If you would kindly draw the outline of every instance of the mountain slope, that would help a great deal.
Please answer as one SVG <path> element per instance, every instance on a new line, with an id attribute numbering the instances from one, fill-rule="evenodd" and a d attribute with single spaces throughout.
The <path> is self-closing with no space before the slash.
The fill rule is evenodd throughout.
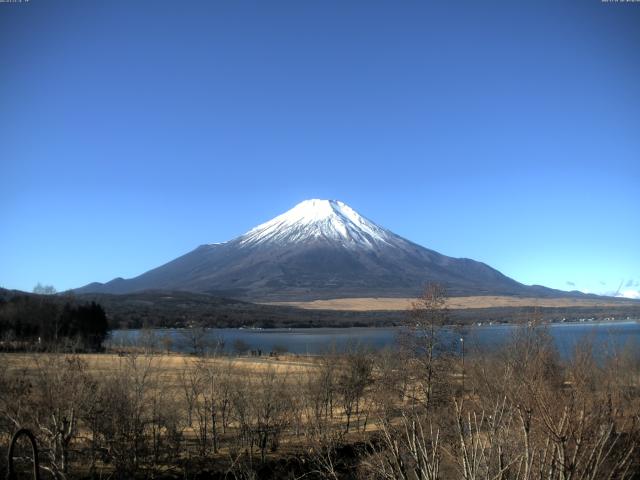
<path id="1" fill-rule="evenodd" d="M 363 217 L 342 202 L 325 200 L 307 200 L 281 215 L 252 229 L 240 237 L 221 244 L 204 245 L 168 263 L 132 279 L 115 279 L 105 284 L 91 283 L 77 292 L 124 293 L 155 289 L 203 292 L 256 300 L 296 300 L 374 296 L 415 296 L 426 282 L 433 281 L 444 284 L 451 295 L 533 295 L 552 296 L 566 293 L 540 287 L 526 287 L 485 264 L 469 259 L 448 257 L 413 243 Z"/>

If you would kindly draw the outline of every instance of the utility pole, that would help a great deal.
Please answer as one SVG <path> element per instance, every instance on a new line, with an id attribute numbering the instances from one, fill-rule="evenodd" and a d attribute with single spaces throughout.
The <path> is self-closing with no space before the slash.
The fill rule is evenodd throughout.
<path id="1" fill-rule="evenodd" d="M 460 340 L 461 344 L 462 356 L 462 394 L 464 397 L 465 385 L 464 386 L 465 379 L 465 358 L 464 341 L 464 337 L 461 337 Z"/>

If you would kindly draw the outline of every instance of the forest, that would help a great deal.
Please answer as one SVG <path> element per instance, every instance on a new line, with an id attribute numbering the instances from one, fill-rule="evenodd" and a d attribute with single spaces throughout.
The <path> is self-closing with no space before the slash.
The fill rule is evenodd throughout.
<path id="1" fill-rule="evenodd" d="M 0 350 L 10 351 L 15 350 L 38 350 L 42 351 L 51 349 L 81 351 L 100 351 L 108 333 L 109 327 L 107 316 L 102 306 L 95 302 L 83 302 L 67 298 L 57 298 L 47 295 L 18 294 L 5 299 L 0 298 Z"/>

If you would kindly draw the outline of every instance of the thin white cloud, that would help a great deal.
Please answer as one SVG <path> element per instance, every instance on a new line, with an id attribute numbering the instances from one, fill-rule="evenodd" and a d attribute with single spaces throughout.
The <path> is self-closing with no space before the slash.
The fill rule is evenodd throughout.
<path id="1" fill-rule="evenodd" d="M 636 299 L 640 299 L 640 290 L 626 289 L 626 290 L 619 292 L 616 296 L 621 298 Z"/>

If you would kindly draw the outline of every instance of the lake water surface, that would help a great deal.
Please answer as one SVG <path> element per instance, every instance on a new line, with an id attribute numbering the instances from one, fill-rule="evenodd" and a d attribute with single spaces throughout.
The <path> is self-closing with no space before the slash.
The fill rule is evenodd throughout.
<path id="1" fill-rule="evenodd" d="M 357 327 L 347 328 L 252 329 L 205 329 L 205 345 L 215 345 L 218 340 L 222 340 L 227 351 L 232 352 L 234 343 L 240 340 L 245 343 L 253 350 L 261 350 L 264 354 L 277 349 L 299 354 L 320 354 L 329 350 L 344 351 L 353 346 L 358 345 L 374 349 L 395 348 L 401 328 L 378 328 Z M 544 327 L 552 337 L 562 357 L 567 358 L 571 356 L 577 344 L 586 339 L 593 343 L 596 351 L 604 354 L 627 347 L 640 349 L 640 322 L 631 321 L 567 323 L 551 324 Z M 508 342 L 513 336 L 519 326 L 502 324 L 466 327 L 463 331 L 446 327 L 442 333 L 442 341 L 454 351 L 460 350 L 463 337 L 466 351 L 477 349 L 494 349 Z M 151 332 L 142 330 L 116 330 L 111 333 L 110 343 L 112 346 L 154 343 L 160 348 L 168 346 L 172 350 L 180 352 L 188 352 L 192 349 L 189 329 L 158 329 Z"/>

